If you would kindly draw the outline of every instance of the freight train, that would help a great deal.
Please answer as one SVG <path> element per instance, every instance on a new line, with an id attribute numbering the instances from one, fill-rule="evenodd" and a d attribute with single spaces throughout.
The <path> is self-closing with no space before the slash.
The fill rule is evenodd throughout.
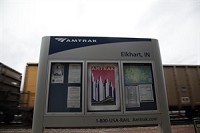
<path id="1" fill-rule="evenodd" d="M 169 111 L 184 111 L 186 116 L 189 118 L 192 118 L 199 115 L 200 113 L 200 66 L 198 65 L 164 65 L 163 67 L 165 80 L 168 99 Z M 22 91 L 20 99 L 19 106 L 21 110 L 25 110 L 27 111 L 23 111 L 23 116 L 24 120 L 31 122 L 32 120 L 35 96 L 36 84 L 37 77 L 38 65 L 37 63 L 27 63 L 24 80 L 23 91 Z"/>
<path id="2" fill-rule="evenodd" d="M 185 115 L 189 118 L 192 118 L 198 115 L 199 115 L 200 109 L 200 66 L 192 65 L 188 65 L 170 66 L 164 65 L 163 67 L 165 80 L 167 93 L 168 100 L 169 110 L 183 110 L 185 111 Z"/>
<path id="3" fill-rule="evenodd" d="M 19 106 L 20 96 L 20 89 L 22 74 L 19 72 L 11 68 L 0 62 L 0 122 L 3 121 L 6 123 L 12 122 L 11 121 L 14 119 L 14 115 L 19 113 L 18 104 Z"/>

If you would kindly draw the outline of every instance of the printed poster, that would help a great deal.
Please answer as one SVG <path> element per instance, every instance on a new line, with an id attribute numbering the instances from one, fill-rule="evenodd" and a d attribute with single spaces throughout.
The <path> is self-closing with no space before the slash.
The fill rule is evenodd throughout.
<path id="1" fill-rule="evenodd" d="M 136 107 L 140 107 L 140 102 L 139 95 L 138 86 L 125 86 L 126 94 L 126 98 L 125 96 L 126 102 L 126 107 L 129 108 Z"/>
<path id="2" fill-rule="evenodd" d="M 81 64 L 69 64 L 69 70 L 68 79 L 68 83 L 80 83 L 81 81 Z"/>
<path id="3" fill-rule="evenodd" d="M 88 111 L 97 111 L 116 110 L 120 110 L 120 106 L 119 89 L 119 85 L 118 64 L 116 63 L 89 63 L 88 66 Z"/>
<path id="4" fill-rule="evenodd" d="M 152 74 L 151 66 L 149 65 L 139 65 L 132 63 L 134 64 L 128 63 L 130 64 L 125 64 L 123 65 L 124 77 L 124 81 L 125 85 L 138 84 L 138 85 L 141 84 L 145 84 L 150 83 L 150 85 L 153 81 Z"/>
<path id="5" fill-rule="evenodd" d="M 140 100 L 142 102 L 154 102 L 153 92 L 152 85 L 153 84 L 141 84 L 140 86 L 139 84 L 139 88 Z"/>
<path id="6" fill-rule="evenodd" d="M 67 108 L 80 108 L 80 97 L 81 99 L 80 94 L 80 87 L 68 87 L 68 91 L 67 102 Z"/>
<path id="7" fill-rule="evenodd" d="M 51 79 L 51 83 L 64 83 L 64 65 L 62 64 L 53 64 L 52 66 Z"/>

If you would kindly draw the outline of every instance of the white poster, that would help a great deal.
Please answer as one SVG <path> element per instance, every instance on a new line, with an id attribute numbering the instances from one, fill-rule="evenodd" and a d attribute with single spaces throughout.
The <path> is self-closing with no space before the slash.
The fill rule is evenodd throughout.
<path id="1" fill-rule="evenodd" d="M 81 99 L 80 94 L 80 87 L 68 87 L 68 91 L 67 102 L 67 108 L 80 108 L 80 97 Z"/>
<path id="2" fill-rule="evenodd" d="M 140 84 L 139 86 L 140 100 L 142 102 L 153 102 L 154 101 L 153 94 L 152 84 Z"/>
<path id="3" fill-rule="evenodd" d="M 126 108 L 136 107 L 140 107 L 140 102 L 139 97 L 138 86 L 125 86 L 126 94 Z"/>
<path id="4" fill-rule="evenodd" d="M 68 83 L 80 83 L 81 81 L 81 64 L 69 64 L 69 70 L 68 79 Z"/>
<path id="5" fill-rule="evenodd" d="M 53 64 L 52 67 L 51 79 L 51 83 L 64 83 L 64 65 L 60 64 Z"/>

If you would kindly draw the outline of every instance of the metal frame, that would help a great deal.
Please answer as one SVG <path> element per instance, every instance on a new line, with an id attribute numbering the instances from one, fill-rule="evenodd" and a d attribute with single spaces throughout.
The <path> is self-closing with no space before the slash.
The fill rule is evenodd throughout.
<path id="1" fill-rule="evenodd" d="M 69 60 L 49 60 L 48 66 L 47 71 L 48 69 L 48 79 L 47 83 L 46 96 L 45 111 L 45 115 L 47 116 L 49 115 L 60 116 L 64 116 L 68 115 L 70 116 L 74 114 L 75 115 L 83 115 L 84 113 L 84 107 L 85 109 L 84 104 L 84 61 L 80 60 L 71 60 L 73 61 Z M 50 81 L 51 69 L 52 63 L 57 63 L 55 62 L 62 63 L 66 63 L 70 64 L 71 63 L 81 63 L 82 65 L 82 82 L 81 80 L 82 84 L 82 95 L 81 93 L 82 97 L 82 112 L 55 112 L 51 113 L 53 112 L 48 112 L 48 105 L 49 93 Z"/>
<path id="2" fill-rule="evenodd" d="M 122 104 L 123 106 L 122 98 L 121 83 L 121 76 L 120 69 L 121 71 L 120 61 L 112 60 L 97 60 L 99 61 L 93 60 L 86 60 L 86 67 L 85 82 L 85 88 L 88 88 L 88 84 L 87 80 L 88 76 L 88 64 L 91 63 L 97 63 L 104 64 L 109 63 L 107 64 L 111 63 L 115 63 L 118 64 L 118 78 L 119 82 L 118 80 L 119 88 L 119 99 L 121 99 L 120 106 L 120 110 L 118 111 L 113 112 L 112 110 L 104 112 L 98 111 L 96 111 L 92 112 L 88 111 L 88 89 L 85 89 L 85 114 L 89 115 L 94 114 L 102 114 L 106 115 L 115 114 L 122 114 L 123 111 L 122 106 L 123 108 Z"/>
<path id="3" fill-rule="evenodd" d="M 121 61 L 121 68 L 122 78 L 121 76 L 122 82 L 121 80 L 122 84 L 122 90 L 124 95 L 122 95 L 125 96 L 124 80 L 123 64 L 126 63 L 134 64 L 135 62 L 135 64 L 144 63 L 144 64 L 147 63 L 151 64 L 152 68 L 153 77 L 154 83 L 155 94 L 156 100 L 157 109 L 156 110 L 152 110 L 136 111 L 126 111 L 125 100 L 125 98 L 123 97 L 123 102 L 124 106 L 123 110 L 125 114 L 136 113 L 136 114 L 139 113 L 145 113 L 143 114 L 148 113 L 148 114 L 155 113 L 159 113 L 160 111 L 159 112 L 160 108 L 160 104 L 158 98 L 158 93 L 159 95 L 158 90 L 157 83 L 156 76 L 157 78 L 155 71 L 155 67 L 153 61 Z"/>

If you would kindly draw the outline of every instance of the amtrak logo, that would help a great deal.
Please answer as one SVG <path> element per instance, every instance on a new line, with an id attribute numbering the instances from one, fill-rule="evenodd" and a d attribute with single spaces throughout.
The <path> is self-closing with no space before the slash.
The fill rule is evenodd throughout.
<path id="1" fill-rule="evenodd" d="M 61 43 L 65 42 L 70 43 L 95 43 L 98 41 L 95 39 L 87 39 L 73 38 L 75 39 L 71 38 L 55 38 L 55 40 L 61 42 Z"/>
<path id="2" fill-rule="evenodd" d="M 54 39 L 60 42 L 63 42 L 67 39 L 65 38 L 56 38 Z"/>

